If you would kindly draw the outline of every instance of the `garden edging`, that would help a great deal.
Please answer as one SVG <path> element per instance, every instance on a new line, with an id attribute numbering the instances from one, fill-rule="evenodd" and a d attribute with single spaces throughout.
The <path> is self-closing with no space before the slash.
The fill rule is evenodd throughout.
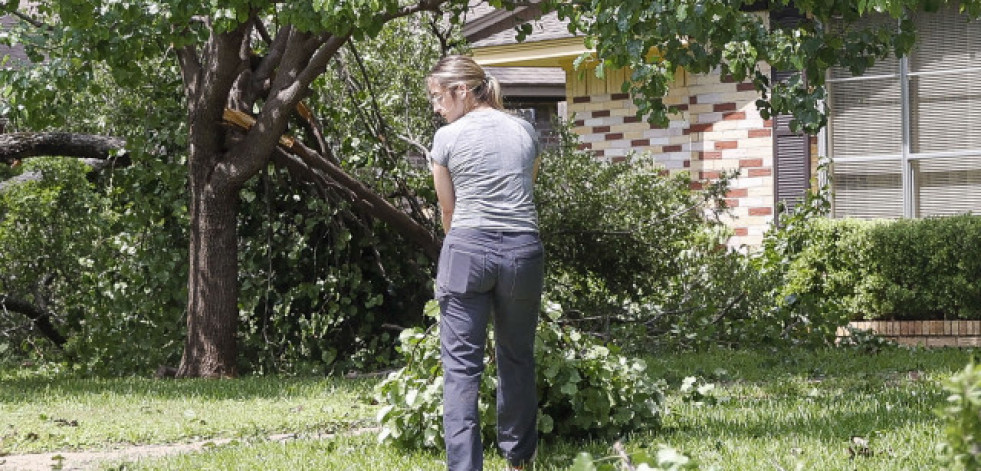
<path id="1" fill-rule="evenodd" d="M 869 330 L 886 339 L 892 340 L 902 345 L 932 347 L 981 347 L 981 321 L 975 320 L 957 320 L 953 321 L 939 320 L 921 320 L 919 321 L 857 321 L 848 323 L 848 327 L 863 330 Z M 839 327 L 837 333 L 838 338 L 849 337 L 849 331 L 844 327 Z"/>

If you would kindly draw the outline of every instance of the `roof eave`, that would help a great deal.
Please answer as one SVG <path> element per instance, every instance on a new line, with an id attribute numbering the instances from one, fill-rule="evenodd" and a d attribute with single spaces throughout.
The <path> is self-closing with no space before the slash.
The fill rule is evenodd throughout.
<path id="1" fill-rule="evenodd" d="M 592 50 L 586 48 L 582 36 L 548 40 L 473 48 L 473 57 L 480 65 L 487 66 L 548 67 L 559 67 L 570 69 L 574 60 L 581 55 Z"/>

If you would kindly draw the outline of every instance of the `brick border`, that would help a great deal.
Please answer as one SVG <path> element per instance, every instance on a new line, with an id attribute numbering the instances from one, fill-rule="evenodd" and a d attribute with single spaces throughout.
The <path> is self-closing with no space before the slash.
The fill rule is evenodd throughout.
<path id="1" fill-rule="evenodd" d="M 850 322 L 849 326 L 857 329 L 870 330 L 884 338 L 895 341 L 902 345 L 932 347 L 981 347 L 981 321 L 973 320 L 960 320 L 954 321 L 932 320 L 930 321 L 872 321 Z M 839 339 L 850 335 L 844 327 L 837 329 L 837 335 Z"/>

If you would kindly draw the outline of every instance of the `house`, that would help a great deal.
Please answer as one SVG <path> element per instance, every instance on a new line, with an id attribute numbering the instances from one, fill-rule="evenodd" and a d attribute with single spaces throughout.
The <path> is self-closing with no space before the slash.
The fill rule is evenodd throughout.
<path id="1" fill-rule="evenodd" d="M 697 75 L 681 72 L 665 101 L 681 110 L 666 127 L 653 126 L 636 117 L 636 108 L 627 94 L 621 92 L 625 71 L 607 71 L 605 78 L 575 70 L 572 62 L 587 50 L 581 38 L 572 36 L 553 12 L 531 22 L 534 32 L 521 44 L 515 40 L 514 25 L 537 15 L 533 4 L 510 13 L 487 9 L 471 16 L 464 31 L 472 44 L 474 56 L 481 65 L 497 67 L 555 67 L 565 72 L 566 118 L 572 121 L 584 147 L 598 158 L 616 162 L 632 152 L 650 152 L 668 172 L 689 172 L 696 186 L 731 170 L 739 172 L 726 199 L 732 213 L 727 221 L 734 233 L 727 245 L 735 248 L 758 246 L 780 208 L 793 207 L 814 184 L 818 155 L 827 155 L 835 159 L 831 171 L 833 217 L 919 217 L 981 211 L 981 79 L 981 22 L 969 23 L 952 7 L 940 13 L 919 14 L 914 17 L 921 34 L 918 48 L 907 58 L 884 61 L 858 79 L 834 70 L 829 78 L 829 127 L 818 136 L 796 135 L 789 130 L 790 116 L 777 116 L 764 121 L 754 104 L 758 96 L 751 83 L 738 83 L 719 74 Z M 784 14 L 770 22 L 799 20 Z M 763 70 L 779 81 L 782 72 Z"/>

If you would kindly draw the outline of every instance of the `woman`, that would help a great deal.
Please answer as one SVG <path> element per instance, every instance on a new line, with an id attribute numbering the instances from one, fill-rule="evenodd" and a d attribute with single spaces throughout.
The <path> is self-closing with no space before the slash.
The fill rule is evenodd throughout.
<path id="1" fill-rule="evenodd" d="M 504 112 L 499 84 L 468 56 L 447 56 L 438 62 L 426 79 L 434 111 L 449 123 L 436 133 L 431 154 L 434 179 L 446 237 L 441 250 L 435 291 L 441 307 L 441 353 L 444 372 L 444 426 L 448 468 L 452 471 L 481 471 L 483 459 L 477 403 L 489 317 L 493 315 L 499 378 L 497 394 L 498 444 L 512 469 L 521 469 L 533 459 L 537 444 L 537 399 L 533 347 L 543 282 L 543 249 L 539 236 L 532 188 L 538 161 L 537 133 L 528 122 Z"/>

